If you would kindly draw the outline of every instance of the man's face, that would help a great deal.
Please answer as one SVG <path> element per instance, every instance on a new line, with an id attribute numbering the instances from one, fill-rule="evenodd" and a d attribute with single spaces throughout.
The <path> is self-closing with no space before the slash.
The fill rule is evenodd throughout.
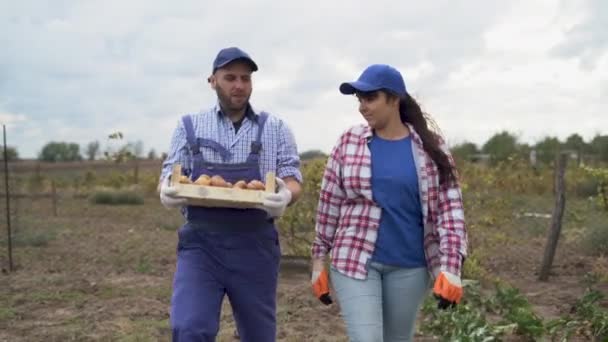
<path id="1" fill-rule="evenodd" d="M 252 71 L 250 65 L 245 62 L 239 61 L 235 61 L 219 69 L 211 76 L 210 81 L 212 88 L 216 90 L 217 95 L 223 108 L 229 111 L 239 111 L 244 109 L 247 105 L 252 92 L 252 84 L 251 77 Z"/>

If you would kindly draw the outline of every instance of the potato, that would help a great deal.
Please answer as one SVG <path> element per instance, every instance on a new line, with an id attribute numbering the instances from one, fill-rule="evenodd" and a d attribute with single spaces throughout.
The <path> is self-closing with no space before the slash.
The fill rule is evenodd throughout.
<path id="1" fill-rule="evenodd" d="M 204 185 L 206 186 L 211 185 L 211 178 L 207 175 L 202 174 L 194 183 L 195 184 L 200 185 Z"/>
<path id="2" fill-rule="evenodd" d="M 213 186 L 222 187 L 226 187 L 227 183 L 222 177 L 218 175 L 213 175 L 215 176 L 211 177 L 211 185 Z"/>
<path id="3" fill-rule="evenodd" d="M 256 190 L 265 190 L 265 184 L 258 180 L 252 180 L 247 184 L 247 188 L 249 189 Z"/>
<path id="4" fill-rule="evenodd" d="M 188 176 L 182 175 L 181 174 L 179 181 L 179 183 L 190 184 L 191 182 Z"/>
<path id="5" fill-rule="evenodd" d="M 233 187 L 235 188 L 242 189 L 247 189 L 247 185 L 246 181 L 242 180 L 239 180 L 239 181 L 235 183 Z"/>

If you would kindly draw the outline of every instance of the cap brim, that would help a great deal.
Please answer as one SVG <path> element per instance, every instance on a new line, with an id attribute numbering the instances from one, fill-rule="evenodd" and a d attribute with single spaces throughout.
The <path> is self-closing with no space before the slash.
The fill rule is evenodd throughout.
<path id="1" fill-rule="evenodd" d="M 237 58 L 230 60 L 229 60 L 216 67 L 213 71 L 214 72 L 221 68 L 222 68 L 233 62 L 240 61 L 244 62 L 250 65 L 252 72 L 254 72 L 258 70 L 258 66 L 257 65 L 252 59 L 244 57 L 239 57 L 241 58 Z"/>
<path id="2" fill-rule="evenodd" d="M 379 90 L 380 89 L 376 87 L 367 83 L 358 81 L 353 81 L 355 82 L 346 82 L 341 84 L 339 88 L 339 89 L 342 94 L 349 95 L 353 94 L 357 92 L 367 92 Z"/>

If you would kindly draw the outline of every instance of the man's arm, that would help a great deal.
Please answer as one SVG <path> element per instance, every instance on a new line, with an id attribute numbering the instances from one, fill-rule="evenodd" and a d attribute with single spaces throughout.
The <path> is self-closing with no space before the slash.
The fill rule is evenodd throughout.
<path id="1" fill-rule="evenodd" d="M 292 198 L 290 204 L 289 202 L 288 206 L 294 203 L 298 200 L 301 195 L 302 191 L 302 187 L 300 182 L 294 177 L 289 176 L 284 178 L 283 179 L 285 183 L 287 188 L 289 189 L 292 194 Z"/>
<path id="2" fill-rule="evenodd" d="M 177 125 L 173 133 L 171 140 L 169 151 L 167 157 L 163 162 L 161 172 L 159 179 L 159 183 L 162 183 L 163 180 L 172 173 L 173 164 L 178 163 L 182 165 L 182 168 L 186 168 L 189 167 L 189 163 L 188 154 L 182 149 L 185 145 L 186 139 L 186 134 L 183 125 L 180 120 Z"/>
<path id="3" fill-rule="evenodd" d="M 283 179 L 287 187 L 292 194 L 290 205 L 296 202 L 302 194 L 302 175 L 300 169 L 300 161 L 297 148 L 293 134 L 287 125 L 281 120 L 279 122 L 279 132 L 277 162 L 277 168 L 276 173 L 279 178 Z"/>

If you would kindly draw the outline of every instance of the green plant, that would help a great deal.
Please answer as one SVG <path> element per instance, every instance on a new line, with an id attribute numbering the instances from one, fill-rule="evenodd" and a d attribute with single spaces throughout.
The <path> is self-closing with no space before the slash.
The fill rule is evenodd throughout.
<path id="1" fill-rule="evenodd" d="M 431 296 L 424 302 L 423 309 L 424 318 L 421 328 L 423 332 L 432 334 L 448 341 L 495 341 L 504 336 L 518 335 L 536 341 L 544 335 L 545 329 L 542 319 L 533 312 L 532 307 L 526 298 L 517 289 L 498 282 L 492 295 L 483 295 L 481 290 L 480 283 L 475 281 L 464 281 L 465 295 L 462 303 L 451 310 L 438 310 L 436 300 Z M 491 321 L 486 318 L 487 314 L 498 315 L 499 318 Z"/>
<path id="2" fill-rule="evenodd" d="M 56 238 L 56 235 L 54 231 L 48 231 L 41 227 L 39 231 L 27 228 L 29 229 L 22 229 L 20 230 L 12 236 L 12 243 L 14 247 L 44 247 L 48 245 L 48 243 Z M 4 235 L 0 240 L 1 245 L 6 245 L 6 238 Z"/>
<path id="3" fill-rule="evenodd" d="M 90 198 L 91 203 L 97 204 L 116 205 L 142 205 L 144 201 L 143 197 L 139 194 L 135 192 L 131 191 L 123 190 L 101 190 L 93 193 Z"/>
<path id="4" fill-rule="evenodd" d="M 326 160 L 324 159 L 314 159 L 308 161 L 303 165 L 302 170 L 303 177 L 305 181 L 304 186 L 304 191 L 299 201 L 294 205 L 288 209 L 277 223 L 289 254 L 294 255 L 309 255 L 310 248 L 315 227 L 315 216 L 321 183 Z"/>
<path id="5" fill-rule="evenodd" d="M 550 321 L 547 325 L 547 331 L 554 339 L 558 338 L 562 341 L 569 341 L 573 335 L 584 336 L 590 339 L 593 338 L 599 341 L 605 341 L 608 337 L 608 310 L 600 306 L 599 302 L 604 298 L 603 294 L 596 290 L 588 290 L 584 296 L 577 302 L 573 308 L 573 313 L 563 317 Z"/>
<path id="6" fill-rule="evenodd" d="M 92 188 L 96 183 L 97 178 L 95 172 L 93 171 L 89 170 L 85 173 L 83 181 L 83 185 L 88 188 Z"/>
<path id="7" fill-rule="evenodd" d="M 497 341 L 499 336 L 502 336 L 506 332 L 514 328 L 509 325 L 498 326 L 490 324 L 486 319 L 484 312 L 477 307 L 467 303 L 463 303 L 450 310 L 438 310 L 436 307 L 437 303 L 434 298 L 428 297 L 423 306 L 422 310 L 425 315 L 422 324 L 421 329 L 423 333 L 439 337 L 442 341 L 483 342 Z"/>
<path id="8" fill-rule="evenodd" d="M 148 258 L 144 257 L 140 257 L 140 258 L 136 266 L 136 271 L 137 273 L 148 274 L 152 272 L 152 266 Z"/>
<path id="9" fill-rule="evenodd" d="M 484 259 L 480 256 L 481 252 L 475 250 L 467 257 L 466 261 L 463 266 L 463 278 L 470 279 L 484 279 L 484 280 L 488 278 L 488 273 L 485 268 L 481 264 L 480 259 Z"/>
<path id="10" fill-rule="evenodd" d="M 499 313 L 503 314 L 506 322 L 510 322 L 516 325 L 516 332 L 521 335 L 535 339 L 541 337 L 544 332 L 543 321 L 534 313 L 530 304 L 526 298 L 521 294 L 517 288 L 510 287 L 502 285 L 497 285 L 496 289 L 495 300 Z"/>
<path id="11" fill-rule="evenodd" d="M 583 241 L 583 245 L 586 252 L 593 255 L 608 255 L 608 231 L 605 220 L 599 220 L 595 222 L 591 222 L 585 231 L 585 235 L 582 237 Z"/>
<path id="12" fill-rule="evenodd" d="M 17 315 L 14 309 L 7 307 L 1 307 L 0 310 L 0 322 L 10 320 L 16 317 Z"/>
<path id="13" fill-rule="evenodd" d="M 584 167 L 584 170 L 595 179 L 597 180 L 597 200 L 600 205 L 608 212 L 608 168 L 602 168 Z"/>

